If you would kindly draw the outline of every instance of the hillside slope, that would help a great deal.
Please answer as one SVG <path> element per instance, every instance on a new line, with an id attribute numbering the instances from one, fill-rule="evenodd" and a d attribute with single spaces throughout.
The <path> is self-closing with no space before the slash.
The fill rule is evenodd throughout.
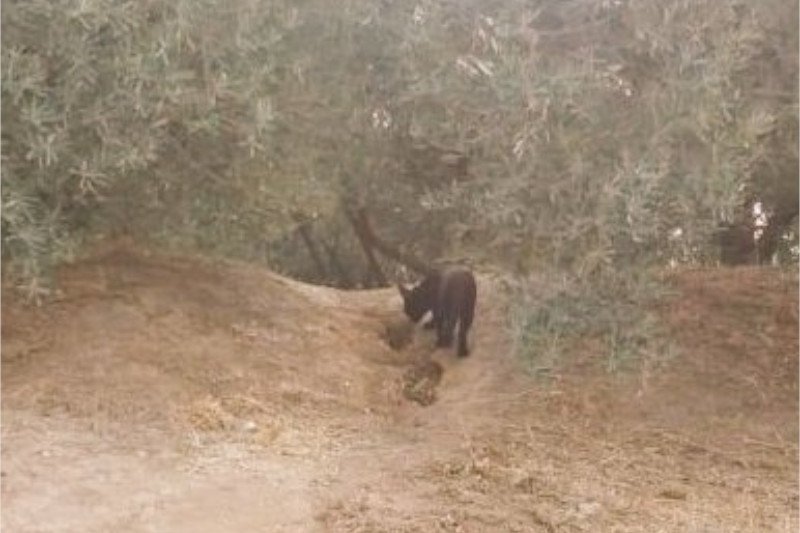
<path id="1" fill-rule="evenodd" d="M 253 266 L 160 254 L 125 244 L 110 246 L 61 271 L 58 301 L 36 309 L 23 306 L 4 290 L 2 372 L 3 531 L 603 531 L 795 531 L 797 527 L 797 279 L 769 269 L 704 270 L 681 272 L 671 277 L 679 295 L 660 311 L 683 350 L 665 366 L 613 377 L 585 365 L 565 365 L 550 382 L 526 377 L 511 354 L 503 320 L 501 292 L 488 277 L 479 279 L 479 306 L 471 357 L 460 361 L 447 351 L 433 351 L 430 333 L 417 330 L 410 344 L 397 351 L 388 346 L 387 330 L 403 323 L 399 297 L 392 289 L 351 293 L 294 282 Z"/>

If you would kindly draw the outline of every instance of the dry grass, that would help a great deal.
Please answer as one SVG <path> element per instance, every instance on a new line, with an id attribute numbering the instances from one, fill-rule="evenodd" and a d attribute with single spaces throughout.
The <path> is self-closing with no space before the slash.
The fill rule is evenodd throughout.
<path id="1" fill-rule="evenodd" d="M 797 376 L 796 279 L 767 269 L 676 272 L 671 280 L 680 295 L 659 312 L 683 350 L 675 361 L 634 374 L 609 375 L 592 362 L 604 356 L 583 343 L 574 364 L 555 369 L 547 383 L 526 377 L 512 356 L 499 302 L 484 278 L 470 357 L 458 360 L 450 351 L 434 351 L 430 333 L 417 330 L 400 352 L 388 347 L 385 326 L 402 317 L 394 290 L 350 294 L 298 284 L 250 267 L 149 254 L 127 248 L 107 251 L 61 272 L 64 294 L 59 302 L 34 310 L 3 299 L 3 525 L 15 529 L 138 531 L 156 524 L 166 532 L 199 523 L 213 532 L 231 527 L 204 511 L 220 501 L 237 510 L 235 523 L 246 530 L 411 531 L 793 531 L 797 529 Z M 259 501 L 288 501 L 283 510 L 253 503 Z M 150 473 L 137 486 L 131 468 Z M 46 515 L 32 511 L 45 503 L 52 511 Z M 88 493 L 97 512 L 85 513 Z M 219 484 L 237 478 L 237 489 Z"/>

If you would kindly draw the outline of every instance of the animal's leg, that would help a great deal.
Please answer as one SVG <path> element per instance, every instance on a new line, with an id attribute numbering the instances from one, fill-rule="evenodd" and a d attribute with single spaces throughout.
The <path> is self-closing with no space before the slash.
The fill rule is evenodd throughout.
<path id="1" fill-rule="evenodd" d="M 474 314 L 474 300 L 471 305 L 467 306 L 460 314 L 458 340 L 458 348 L 457 353 L 459 357 L 465 357 L 470 354 L 467 342 L 467 336 L 473 320 Z"/>
<path id="2" fill-rule="evenodd" d="M 462 321 L 459 326 L 457 355 L 460 357 L 465 357 L 469 355 L 469 349 L 467 343 L 467 335 L 468 329 Z"/>
<path id="3" fill-rule="evenodd" d="M 439 347 L 445 346 L 444 341 L 445 334 L 444 331 L 445 326 L 445 322 L 441 308 L 434 307 L 432 310 L 432 318 L 430 322 L 431 327 L 436 329 L 437 337 L 437 341 L 436 346 Z"/>
<path id="4" fill-rule="evenodd" d="M 435 329 L 438 334 L 439 329 L 439 325 L 441 322 L 441 311 L 434 306 L 431 310 L 431 316 L 430 320 L 423 325 L 423 329 Z"/>
<path id="5" fill-rule="evenodd" d="M 436 324 L 437 336 L 437 340 L 436 347 L 446 347 L 445 338 L 445 325 L 444 320 L 440 320 Z"/>
<path id="6" fill-rule="evenodd" d="M 448 347 L 452 346 L 453 340 L 453 336 L 456 323 L 455 317 L 449 315 L 445 315 L 441 317 L 439 324 L 439 332 L 437 346 L 442 347 Z"/>

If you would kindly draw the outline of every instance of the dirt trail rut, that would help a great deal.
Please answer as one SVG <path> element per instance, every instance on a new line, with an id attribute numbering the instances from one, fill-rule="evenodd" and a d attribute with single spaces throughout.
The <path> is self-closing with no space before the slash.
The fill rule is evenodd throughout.
<path id="1" fill-rule="evenodd" d="M 660 311 L 684 349 L 675 360 L 646 374 L 609 376 L 591 365 L 565 365 L 548 381 L 528 377 L 511 354 L 500 293 L 490 278 L 479 279 L 479 302 L 470 358 L 457 359 L 451 351 L 434 351 L 431 333 L 417 330 L 411 343 L 396 351 L 387 343 L 387 327 L 402 321 L 399 296 L 390 290 L 349 293 L 294 282 L 252 266 L 160 254 L 129 245 L 115 245 L 62 270 L 57 300 L 40 308 L 25 307 L 4 290 L 2 372 L 2 529 L 13 532 L 421 531 L 795 531 L 797 527 L 797 278 L 769 270 L 692 271 L 673 276 L 680 297 Z M 430 376 L 427 407 L 411 400 L 409 378 L 415 369 L 439 369 Z M 588 351 L 580 361 L 603 357 Z"/>

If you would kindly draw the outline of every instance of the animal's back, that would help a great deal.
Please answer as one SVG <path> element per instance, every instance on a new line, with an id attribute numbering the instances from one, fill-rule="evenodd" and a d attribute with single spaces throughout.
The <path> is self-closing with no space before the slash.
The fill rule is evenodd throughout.
<path id="1" fill-rule="evenodd" d="M 454 310 L 461 310 L 465 308 L 474 308 L 477 292 L 476 282 L 473 274 L 469 269 L 462 267 L 451 267 L 444 270 L 441 275 L 439 300 L 442 306 Z"/>

